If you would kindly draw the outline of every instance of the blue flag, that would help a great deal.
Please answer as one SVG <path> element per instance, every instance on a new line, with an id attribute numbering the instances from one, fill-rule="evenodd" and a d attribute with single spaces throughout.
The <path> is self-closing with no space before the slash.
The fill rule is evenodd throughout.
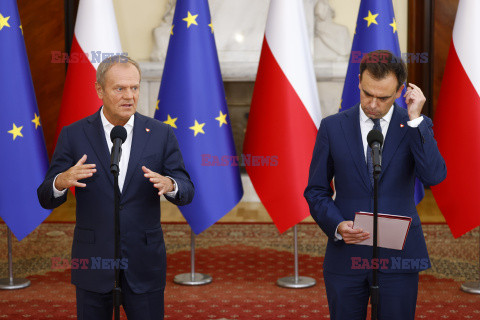
<path id="1" fill-rule="evenodd" d="M 340 111 L 346 110 L 354 106 L 360 102 L 359 81 L 359 69 L 361 60 L 364 54 L 377 50 L 388 50 L 398 57 L 401 57 L 401 53 L 398 38 L 397 25 L 391 0 L 362 0 L 360 5 L 354 38 L 341 101 Z M 415 201 L 417 205 L 424 198 L 424 188 L 421 182 L 417 178 L 415 188 Z M 396 99 L 396 103 L 400 106 L 406 109 L 407 106 L 403 97 L 406 91 L 405 87 L 402 96 Z"/>
<path id="2" fill-rule="evenodd" d="M 186 167 L 195 186 L 195 195 L 191 204 L 179 208 L 194 232 L 199 234 L 216 222 L 233 208 L 241 199 L 243 192 L 230 122 L 214 37 L 214 32 L 207 0 L 183 0 L 177 1 L 160 89 L 157 102 L 158 107 L 154 117 L 172 126 L 179 143 Z"/>
<path id="3" fill-rule="evenodd" d="M 2 0 L 0 4 L 0 110 L 0 146 L 2 153 L 0 159 L 0 174 L 2 178 L 0 184 L 0 216 L 20 241 L 36 228 L 51 212 L 42 208 L 38 201 L 36 190 L 43 180 L 48 168 L 48 159 L 27 57 L 21 22 L 15 0 Z"/>

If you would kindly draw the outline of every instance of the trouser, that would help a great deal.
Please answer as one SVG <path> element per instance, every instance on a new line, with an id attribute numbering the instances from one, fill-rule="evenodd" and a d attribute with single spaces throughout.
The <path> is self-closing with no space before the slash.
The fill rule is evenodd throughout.
<path id="1" fill-rule="evenodd" d="M 137 294 L 133 292 L 125 278 L 124 272 L 120 271 L 120 280 L 122 291 L 122 304 L 128 319 L 129 320 L 164 320 L 164 289 L 142 294 Z M 77 320 L 111 320 L 113 313 L 113 301 L 112 292 L 106 293 L 98 293 L 89 291 L 76 287 L 77 309 Z"/>
<path id="2" fill-rule="evenodd" d="M 372 271 L 364 274 L 350 275 L 336 274 L 324 271 L 324 278 L 331 320 L 362 320 L 366 319 L 368 305 L 370 293 L 370 287 L 372 283 Z M 419 276 L 418 272 L 414 273 L 384 273 L 378 272 L 379 297 L 378 312 L 378 320 L 413 320 L 415 315 Z"/>

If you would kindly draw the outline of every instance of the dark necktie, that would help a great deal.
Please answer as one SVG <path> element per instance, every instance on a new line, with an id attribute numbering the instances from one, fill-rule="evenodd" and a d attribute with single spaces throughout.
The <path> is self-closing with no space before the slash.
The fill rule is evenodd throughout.
<path id="1" fill-rule="evenodd" d="M 371 182 L 373 188 L 374 181 L 373 178 L 373 165 L 371 153 L 372 150 L 368 144 L 367 146 L 367 164 L 369 177 Z M 380 119 L 370 119 L 372 120 L 374 124 L 373 129 L 375 129 L 381 132 L 382 132 L 380 124 Z"/>

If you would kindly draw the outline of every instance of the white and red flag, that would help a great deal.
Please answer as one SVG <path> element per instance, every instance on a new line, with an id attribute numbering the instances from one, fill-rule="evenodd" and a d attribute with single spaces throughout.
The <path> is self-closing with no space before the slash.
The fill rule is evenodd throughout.
<path id="1" fill-rule="evenodd" d="M 279 231 L 283 232 L 309 216 L 309 209 L 303 193 L 307 185 L 310 162 L 319 125 L 322 118 L 308 37 L 302 0 L 271 0 L 265 34 L 249 116 L 244 146 L 244 159 L 251 159 L 246 164 L 247 171 L 258 195 Z"/>
<path id="2" fill-rule="evenodd" d="M 102 101 L 98 97 L 95 90 L 96 69 L 101 61 L 108 56 L 122 53 L 120 40 L 112 0 L 80 0 L 78 10 L 70 54 L 68 68 L 64 88 L 61 106 L 57 127 L 55 141 L 56 141 L 60 132 L 63 127 L 92 114 L 102 105 Z"/>
<path id="3" fill-rule="evenodd" d="M 452 234 L 456 238 L 480 225 L 480 204 L 478 200 L 480 193 L 480 56 L 480 43 L 475 31 L 480 29 L 480 21 L 477 17 L 480 13 L 480 0 L 460 0 L 456 16 L 454 28 L 437 107 L 434 118 L 434 130 L 439 149 L 446 163 L 447 169 L 447 179 L 432 188 L 435 199 L 451 230 Z"/>

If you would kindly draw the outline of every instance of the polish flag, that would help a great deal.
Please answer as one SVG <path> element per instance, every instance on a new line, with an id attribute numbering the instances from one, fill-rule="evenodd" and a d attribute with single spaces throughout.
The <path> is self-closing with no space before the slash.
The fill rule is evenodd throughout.
<path id="1" fill-rule="evenodd" d="M 103 103 L 97 96 L 94 84 L 96 80 L 96 70 L 100 62 L 109 55 L 118 54 L 122 53 L 120 40 L 112 0 L 80 0 L 78 10 L 70 54 L 70 58 L 64 88 L 60 112 L 58 120 L 55 141 L 56 141 L 60 132 L 63 127 L 88 116 L 96 112 Z"/>
<path id="2" fill-rule="evenodd" d="M 446 163 L 447 169 L 447 178 L 437 186 L 432 187 L 433 195 L 455 238 L 460 236 L 480 225 L 480 204 L 478 200 L 480 193 L 480 64 L 479 56 L 480 46 L 475 31 L 480 29 L 480 21 L 477 17 L 480 13 L 480 0 L 460 0 L 458 7 L 449 53 L 446 65 L 434 120 L 435 135 L 439 149 Z"/>
<path id="3" fill-rule="evenodd" d="M 261 55 L 253 95 L 244 145 L 246 168 L 257 193 L 279 231 L 283 232 L 309 216 L 309 209 L 303 193 L 307 185 L 309 166 L 319 125 L 322 118 L 308 37 L 302 0 L 272 0 L 270 5 Z"/>

